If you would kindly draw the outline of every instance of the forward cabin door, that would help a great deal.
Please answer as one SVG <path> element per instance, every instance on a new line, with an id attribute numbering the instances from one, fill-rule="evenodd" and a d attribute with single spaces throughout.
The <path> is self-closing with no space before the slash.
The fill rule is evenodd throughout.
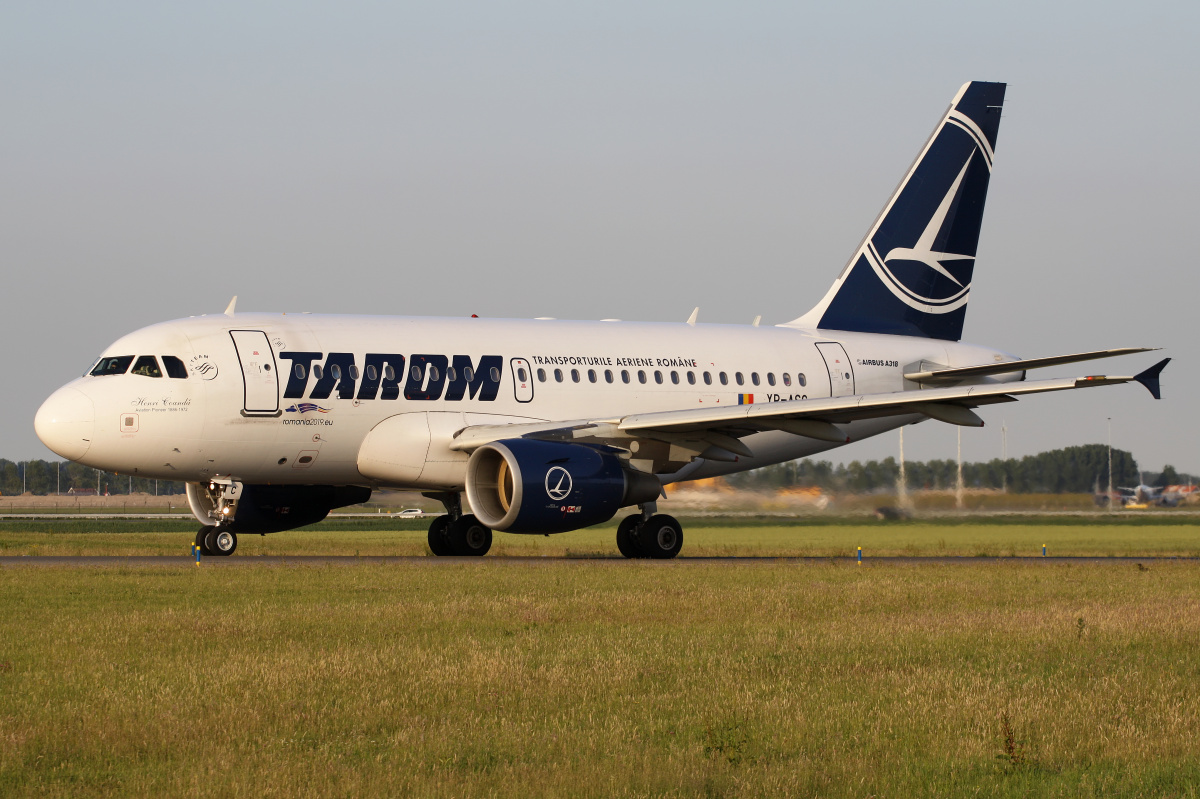
<path id="1" fill-rule="evenodd" d="M 822 356 L 827 366 L 831 389 L 831 397 L 853 396 L 854 392 L 854 379 L 852 367 L 844 349 L 840 343 L 832 342 L 822 342 L 815 345 Z"/>
<path id="2" fill-rule="evenodd" d="M 277 366 L 269 340 L 263 331 L 234 330 L 230 332 L 240 364 L 244 383 L 244 402 L 242 414 L 246 416 L 277 416 L 281 414 L 279 406 L 279 379 Z"/>

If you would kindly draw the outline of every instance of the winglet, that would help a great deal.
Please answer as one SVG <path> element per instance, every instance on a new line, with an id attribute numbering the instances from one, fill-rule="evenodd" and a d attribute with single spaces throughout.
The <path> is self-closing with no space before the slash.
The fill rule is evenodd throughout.
<path id="1" fill-rule="evenodd" d="M 1166 358 L 1140 373 L 1134 376 L 1134 380 L 1145 386 L 1156 400 L 1161 399 L 1160 384 L 1160 374 L 1168 363 L 1170 362 L 1171 358 Z"/>
<path id="2" fill-rule="evenodd" d="M 225 315 L 230 316 L 234 316 L 235 312 L 235 308 L 237 300 L 237 295 L 234 295 L 231 300 L 224 312 Z"/>
<path id="3" fill-rule="evenodd" d="M 688 318 L 686 323 L 690 326 L 695 326 L 698 317 L 699 307 L 696 307 Z"/>

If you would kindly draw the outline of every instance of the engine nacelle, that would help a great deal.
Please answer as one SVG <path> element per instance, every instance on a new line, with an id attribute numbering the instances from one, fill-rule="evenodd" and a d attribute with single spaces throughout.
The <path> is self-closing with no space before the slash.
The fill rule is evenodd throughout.
<path id="1" fill-rule="evenodd" d="M 322 521 L 332 509 L 365 502 L 371 497 L 371 489 L 356 486 L 304 485 L 241 485 L 230 521 L 221 523 L 223 528 L 235 533 L 273 533 L 296 528 Z M 190 507 L 196 518 L 204 524 L 211 525 L 217 522 L 219 504 L 218 495 L 205 484 L 187 483 L 187 494 Z"/>
<path id="2" fill-rule="evenodd" d="M 622 507 L 655 500 L 661 492 L 661 482 L 656 476 L 627 468 L 613 451 L 602 447 L 531 439 L 511 439 L 487 444 L 473 451 L 467 466 L 466 488 L 472 512 L 482 524 L 492 529 L 514 533 L 544 534 L 565 532 L 607 521 Z"/>

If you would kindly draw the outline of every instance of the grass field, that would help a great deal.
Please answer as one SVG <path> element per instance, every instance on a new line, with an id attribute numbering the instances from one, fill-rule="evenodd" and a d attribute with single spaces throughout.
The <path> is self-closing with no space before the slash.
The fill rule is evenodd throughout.
<path id="1" fill-rule="evenodd" d="M 253 566 L 241 568 L 2 568 L 0 578 L 0 795 L 413 796 L 1196 796 L 1200 791 L 1200 568 L 1190 564 L 899 566 L 873 569 L 834 565 L 674 566 L 632 562 L 615 569 L 562 560 L 515 567 L 495 563 L 333 567 Z"/>
<path id="2" fill-rule="evenodd" d="M 867 557 L 887 555 L 959 555 L 980 556 L 1040 555 L 1044 544 L 1051 555 L 1136 555 L 1200 556 L 1200 526 L 1191 518 L 1165 514 L 1144 516 L 1089 517 L 972 517 L 893 522 L 820 518 L 811 520 L 684 518 L 685 540 L 682 556 L 850 556 L 861 546 Z M 197 523 L 183 520 L 70 520 L 7 520 L 0 523 L 0 555 L 188 555 Z M 310 528 L 265 536 L 240 535 L 237 557 L 260 555 L 419 555 L 427 553 L 426 530 L 430 520 L 332 519 Z M 549 537 L 496 534 L 491 555 L 617 556 L 614 523 L 578 531 Z"/>

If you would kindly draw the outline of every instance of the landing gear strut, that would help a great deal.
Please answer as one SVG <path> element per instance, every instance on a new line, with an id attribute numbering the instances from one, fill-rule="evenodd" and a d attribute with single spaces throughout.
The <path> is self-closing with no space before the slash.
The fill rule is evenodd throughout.
<path id="1" fill-rule="evenodd" d="M 652 502 L 642 506 L 642 514 L 628 516 L 619 523 L 617 534 L 617 546 L 622 555 L 628 558 L 672 559 L 677 556 L 681 549 L 683 541 L 682 527 L 674 517 L 664 514 L 655 513 L 656 508 Z"/>
<path id="2" fill-rule="evenodd" d="M 434 519 L 430 526 L 428 534 L 428 543 L 430 551 L 436 556 L 464 556 L 477 557 L 485 555 L 489 551 L 492 541 L 492 531 L 478 521 L 474 515 L 462 513 L 460 494 L 452 492 L 439 492 L 426 494 L 431 498 L 440 500 L 446 508 L 447 514 Z"/>

